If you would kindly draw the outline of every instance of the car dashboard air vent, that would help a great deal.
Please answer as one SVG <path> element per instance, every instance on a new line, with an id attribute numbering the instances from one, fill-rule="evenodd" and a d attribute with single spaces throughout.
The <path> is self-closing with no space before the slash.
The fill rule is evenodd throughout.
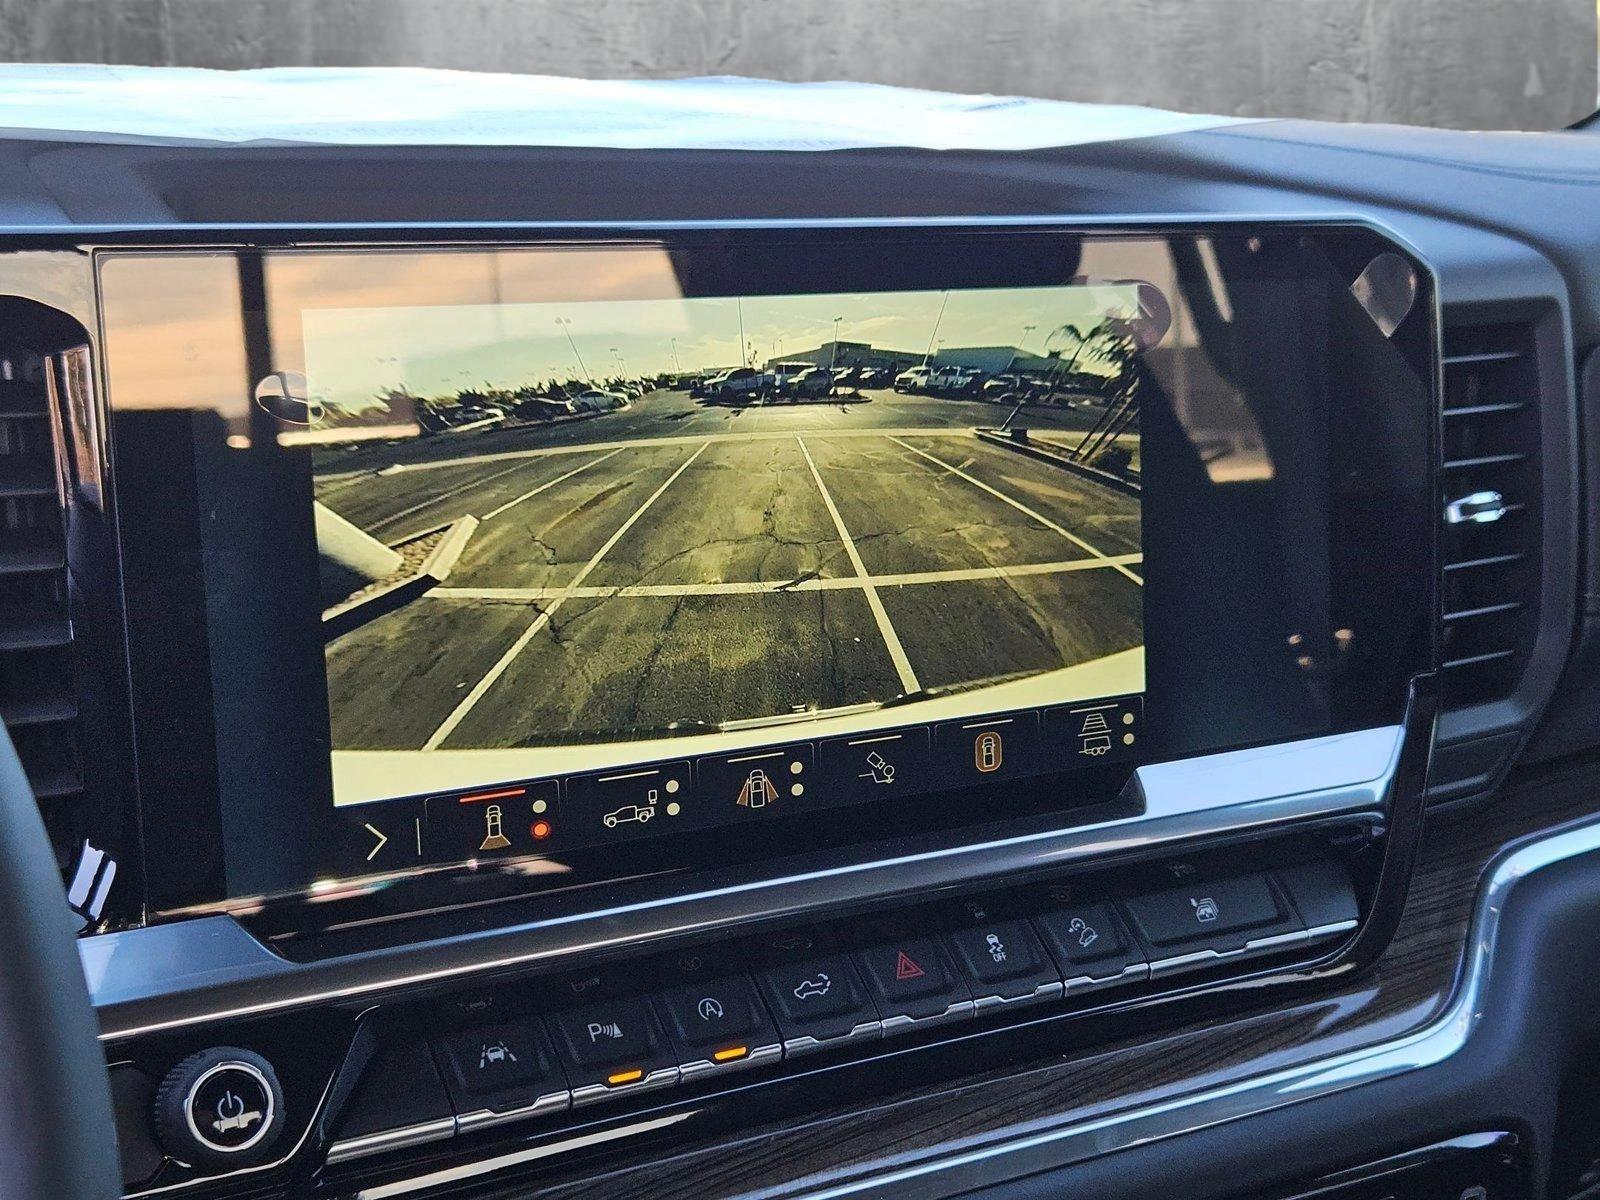
<path id="1" fill-rule="evenodd" d="M 75 726 L 78 711 L 73 684 L 72 629 L 68 608 L 63 486 L 59 475 L 58 446 L 48 380 L 48 361 L 31 352 L 0 349 L 0 560 L 0 713 L 25 766 L 63 870 L 79 842 L 75 802 L 83 793 L 83 777 Z"/>
<path id="2" fill-rule="evenodd" d="M 1514 690 L 1537 631 L 1540 541 L 1538 383 L 1532 326 L 1521 323 L 1447 327 L 1444 336 L 1442 470 L 1444 525 L 1441 548 L 1443 624 L 1442 655 L 1447 708 L 1459 709 L 1503 699 Z"/>

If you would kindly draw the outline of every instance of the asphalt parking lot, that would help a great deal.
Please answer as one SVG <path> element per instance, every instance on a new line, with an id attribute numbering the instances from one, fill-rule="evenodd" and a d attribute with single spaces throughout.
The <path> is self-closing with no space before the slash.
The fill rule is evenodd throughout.
<path id="1" fill-rule="evenodd" d="M 319 463 L 318 496 L 325 504 L 388 543 L 471 513 L 481 522 L 445 585 L 330 643 L 327 660 L 336 749 L 505 748 L 689 729 L 890 700 L 909 693 L 1008 679 L 1092 661 L 1141 645 L 1139 501 L 1059 467 L 977 440 L 971 429 L 1000 422 L 1005 411 L 983 403 L 870 393 L 871 402 L 719 409 L 662 391 L 619 413 L 543 429 L 501 429 L 357 451 Z M 1097 413 L 1049 413 L 1062 431 L 1088 426 Z"/>

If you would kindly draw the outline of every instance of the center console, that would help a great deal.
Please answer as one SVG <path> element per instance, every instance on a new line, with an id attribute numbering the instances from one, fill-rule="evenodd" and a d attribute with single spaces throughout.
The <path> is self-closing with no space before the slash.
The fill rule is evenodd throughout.
<path id="1" fill-rule="evenodd" d="M 1430 272 L 1401 245 L 1358 223 L 1092 226 L 1029 222 L 241 231 L 42 249 L 83 274 L 93 330 L 56 398 L 82 417 L 73 488 L 97 485 L 116 547 L 127 690 L 105 701 L 126 723 L 138 900 L 80 944 L 118 1088 L 130 1194 L 297 1180 L 418 1191 L 647 1127 L 792 1115 L 799 1078 L 863 1094 L 1181 1013 L 1259 1002 L 1371 961 L 1392 933 L 1418 832 L 1436 704 L 1439 330 Z"/>

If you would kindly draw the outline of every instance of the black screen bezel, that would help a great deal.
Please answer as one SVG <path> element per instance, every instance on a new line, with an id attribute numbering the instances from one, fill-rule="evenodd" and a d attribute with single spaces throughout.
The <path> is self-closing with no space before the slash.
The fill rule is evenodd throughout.
<path id="1" fill-rule="evenodd" d="M 1273 237 L 1310 237 L 1342 274 L 1381 250 L 1402 253 L 1420 279 L 1415 315 L 1399 332 L 1406 356 L 1429 382 L 1431 406 L 1437 410 L 1437 312 L 1431 272 L 1420 261 L 1362 222 L 1266 223 L 1256 221 L 1140 224 L 1025 222 L 957 224 L 902 222 L 733 224 L 717 227 L 622 227 L 372 231 L 370 242 L 352 230 L 251 232 L 247 237 L 156 238 L 160 250 L 183 250 L 185 241 L 237 249 L 417 247 L 421 245 L 519 245 L 672 243 L 686 253 L 713 251 L 744 239 L 799 248 L 817 237 L 882 245 L 881 238 L 943 247 L 1021 238 L 1122 238 L 1179 235 L 1244 237 L 1253 228 Z M 172 916 L 214 906 L 242 912 L 261 907 L 256 900 L 226 901 L 223 819 L 214 761 L 192 744 L 193 730 L 213 727 L 214 712 L 194 671 L 196 662 L 168 644 L 138 650 L 136 638 L 131 669 L 147 864 L 147 909 Z M 1071 795 L 1064 797 L 1060 775 L 1004 785 L 1004 798 L 988 789 L 953 792 L 929 800 L 915 830 L 866 810 L 853 810 L 849 830 L 816 836 L 809 844 L 859 856 L 905 832 L 972 826 L 975 806 L 986 817 L 1060 811 L 1065 803 L 1097 803 L 1115 796 L 1130 771 L 1126 768 L 1071 774 Z M 287 895 L 267 906 L 270 927 L 281 930 L 320 927 L 366 913 L 406 912 L 529 892 L 528 876 L 445 871 L 387 883 L 380 893 L 354 888 L 349 894 Z M 794 847 L 786 832 L 777 827 L 705 848 L 698 864 L 660 843 L 635 843 L 623 853 L 604 851 L 587 856 L 581 870 L 539 880 L 538 886 L 586 886 L 625 876 L 694 870 L 730 850 L 753 859 L 777 858 Z M 124 495 L 119 499 L 130 623 L 148 613 L 140 588 L 142 567 L 186 551 L 181 535 L 163 545 Z M 1430 599 L 1417 623 L 1415 674 L 1433 666 L 1436 599 L 1431 536 L 1424 557 L 1408 564 L 1411 583 Z M 1345 568 L 1335 574 L 1333 603 L 1360 604 L 1366 596 L 1364 551 L 1340 541 L 1341 509 L 1329 560 Z M 1353 703 L 1323 733 L 1384 724 L 1404 711 L 1404 688 L 1359 715 Z M 182 486 L 193 472 L 177 470 L 158 525 L 177 535 L 194 511 L 195 497 Z M 113 474 L 118 457 L 152 451 L 125 441 L 113 449 Z M 168 589 L 168 597 L 195 609 L 194 589 Z M 1373 520 L 1370 512 L 1351 521 L 1367 537 Z M 1438 437 L 1430 424 L 1428 470 L 1431 475 Z M 1401 514 L 1405 520 L 1431 526 L 1431 503 L 1427 515 Z M 160 448 L 169 458 L 182 450 L 168 441 Z M 1284 738 L 1227 743 L 1228 749 Z M 1222 747 L 1205 745 L 1186 752 L 1201 753 Z M 178 753 L 186 733 L 190 753 Z"/>

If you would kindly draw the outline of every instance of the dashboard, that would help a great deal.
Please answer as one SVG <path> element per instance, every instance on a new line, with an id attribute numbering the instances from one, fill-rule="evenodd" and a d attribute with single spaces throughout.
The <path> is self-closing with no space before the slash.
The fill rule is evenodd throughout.
<path id="1" fill-rule="evenodd" d="M 0 142 L 0 493 L 0 703 L 72 913 L 126 1196 L 1123 1196 L 1581 1196 L 1593 1183 L 1592 988 L 1569 968 L 1593 950 L 1600 854 L 1597 810 L 1591 348 L 1600 336 L 1600 242 L 1577 216 L 1600 181 L 1591 134 L 1502 135 L 1270 122 L 1047 150 L 628 151 L 522 147 L 197 146 L 38 138 Z"/>

